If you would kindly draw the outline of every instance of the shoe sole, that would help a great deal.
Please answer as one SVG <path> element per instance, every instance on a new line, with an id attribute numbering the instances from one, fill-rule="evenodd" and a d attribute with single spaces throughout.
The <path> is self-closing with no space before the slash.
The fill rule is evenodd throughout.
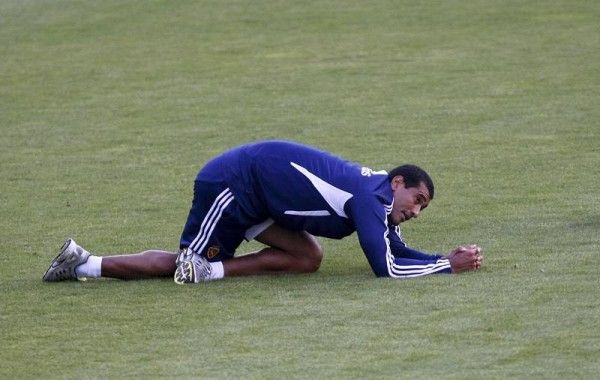
<path id="1" fill-rule="evenodd" d="M 65 263 L 69 264 L 78 259 L 77 255 L 69 255 L 66 251 L 70 245 L 73 239 L 67 239 L 63 244 L 61 248 L 60 252 L 52 261 L 50 266 L 43 277 L 43 281 L 54 282 L 54 280 L 48 280 L 47 277 L 48 273 L 53 270 L 56 269 Z"/>
<path id="2" fill-rule="evenodd" d="M 174 282 L 180 285 L 186 285 L 184 284 L 194 283 L 193 279 L 194 275 L 194 267 L 192 262 L 188 261 L 182 263 L 177 267 L 174 278 Z M 182 272 L 178 269 L 184 265 L 187 267 L 187 273 L 191 274 L 183 279 L 184 280 L 180 280 L 181 276 L 178 277 L 177 274 Z"/>

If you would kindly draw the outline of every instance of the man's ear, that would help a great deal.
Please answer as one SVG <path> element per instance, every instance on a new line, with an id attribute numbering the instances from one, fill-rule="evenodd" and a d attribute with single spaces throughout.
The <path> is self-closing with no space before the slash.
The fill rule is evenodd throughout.
<path id="1" fill-rule="evenodd" d="M 396 190 L 399 186 L 404 186 L 404 181 L 403 176 L 399 175 L 398 175 L 394 177 L 391 182 L 392 190 Z"/>

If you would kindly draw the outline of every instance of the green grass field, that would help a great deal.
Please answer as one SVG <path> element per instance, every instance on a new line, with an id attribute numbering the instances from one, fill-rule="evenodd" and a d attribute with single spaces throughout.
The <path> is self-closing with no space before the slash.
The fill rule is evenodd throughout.
<path id="1" fill-rule="evenodd" d="M 0 378 L 121 378 L 190 377 L 213 378 L 597 378 L 600 368 L 600 236 L 600 48 L 600 2 L 590 0 L 506 1 L 82 1 L 5 0 L 0 2 Z M 429 252 L 445 252 L 461 243 L 478 243 L 485 249 L 486 265 L 481 272 L 462 275 L 442 275 L 403 281 L 374 278 L 354 236 L 341 241 L 321 240 L 326 254 L 320 271 L 312 275 L 232 279 L 184 288 L 167 279 L 130 282 L 111 280 L 47 284 L 40 279 L 66 236 L 100 255 L 135 252 L 151 248 L 175 250 L 191 200 L 193 176 L 209 158 L 236 144 L 267 138 L 290 139 L 317 146 L 379 170 L 410 161 L 428 169 L 436 183 L 436 198 L 419 219 L 402 227 L 409 245 Z M 250 242 L 240 252 L 258 247 Z"/>

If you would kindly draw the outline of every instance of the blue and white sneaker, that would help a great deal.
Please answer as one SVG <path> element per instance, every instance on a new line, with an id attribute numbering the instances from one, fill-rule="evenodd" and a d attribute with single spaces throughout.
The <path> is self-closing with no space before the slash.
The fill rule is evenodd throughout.
<path id="1" fill-rule="evenodd" d="M 206 281 L 210 281 L 211 269 L 210 263 L 205 258 L 188 248 L 180 250 L 176 263 L 177 267 L 174 276 L 174 282 L 178 284 L 195 283 Z"/>
<path id="2" fill-rule="evenodd" d="M 90 253 L 78 245 L 71 239 L 67 239 L 63 245 L 57 257 L 52 262 L 50 266 L 44 275 L 42 280 L 50 282 L 70 280 L 78 280 L 75 268 L 84 263 L 88 260 Z"/>

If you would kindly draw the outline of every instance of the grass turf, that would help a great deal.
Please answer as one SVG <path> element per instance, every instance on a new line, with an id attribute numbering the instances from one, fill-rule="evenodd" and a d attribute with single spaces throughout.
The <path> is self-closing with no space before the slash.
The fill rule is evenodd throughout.
<path id="1" fill-rule="evenodd" d="M 354 2 L 216 1 L 147 2 L 13 1 L 0 2 L 0 211 L 1 377 L 250 377 L 446 377 L 450 378 L 543 377 L 595 377 L 600 369 L 600 303 L 597 295 L 600 212 L 597 195 L 600 134 L 598 102 L 600 5 L 591 1 Z M 291 139 L 318 146 L 379 170 L 408 161 L 423 165 L 436 180 L 436 199 L 420 218 L 403 226 L 404 236 L 412 246 L 431 251 L 447 251 L 456 244 L 476 242 L 485 248 L 486 268 L 478 273 L 401 281 L 374 279 L 354 237 L 341 241 L 323 241 L 326 254 L 321 270 L 315 275 L 233 279 L 194 287 L 178 287 L 168 280 L 129 282 L 106 280 L 45 285 L 39 279 L 67 235 L 99 254 L 132 252 L 150 248 L 175 249 L 190 201 L 193 175 L 208 158 L 239 143 L 266 138 Z"/>

